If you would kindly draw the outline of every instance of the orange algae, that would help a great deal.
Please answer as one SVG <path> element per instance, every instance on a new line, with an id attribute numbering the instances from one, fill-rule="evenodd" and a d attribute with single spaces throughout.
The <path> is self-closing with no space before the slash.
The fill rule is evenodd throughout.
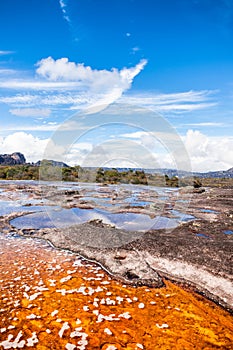
<path id="1" fill-rule="evenodd" d="M 101 349 L 105 350 L 126 349 L 207 349 L 233 349 L 233 320 L 232 316 L 213 303 L 194 293 L 185 291 L 172 283 L 166 281 L 166 287 L 159 289 L 125 286 L 113 279 L 97 265 L 87 262 L 73 254 L 53 249 L 46 244 L 32 239 L 8 238 L 0 235 L 0 349 L 15 349 L 19 348 L 46 349 Z"/>

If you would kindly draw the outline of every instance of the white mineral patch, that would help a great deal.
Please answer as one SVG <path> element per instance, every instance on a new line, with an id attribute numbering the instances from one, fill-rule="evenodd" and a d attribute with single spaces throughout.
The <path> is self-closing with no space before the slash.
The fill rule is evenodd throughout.
<path id="1" fill-rule="evenodd" d="M 118 304 L 122 304 L 121 303 L 124 299 L 122 297 L 118 296 L 117 295 L 116 299 L 118 302 Z"/>
<path id="2" fill-rule="evenodd" d="M 60 283 L 62 283 L 66 282 L 72 278 L 73 277 L 69 275 L 65 277 L 61 279 L 60 278 Z"/>
<path id="3" fill-rule="evenodd" d="M 21 280 L 21 276 L 14 278 L 14 281 L 18 281 Z"/>
<path id="4" fill-rule="evenodd" d="M 115 317 L 115 314 L 111 314 L 107 316 L 106 314 L 106 316 L 101 314 L 98 314 L 98 317 L 96 322 L 99 323 L 103 321 L 103 320 L 112 321 L 117 321 L 121 319 L 117 317 Z"/>
<path id="5" fill-rule="evenodd" d="M 81 260 L 76 260 L 73 264 L 73 266 L 78 267 L 79 267 L 83 266 L 83 262 L 82 264 Z"/>
<path id="6" fill-rule="evenodd" d="M 41 286 L 38 287 L 37 285 L 34 289 L 40 291 L 48 291 L 49 289 L 47 287 Z"/>
<path id="7" fill-rule="evenodd" d="M 51 286 L 53 287 L 56 286 L 56 280 L 49 279 L 50 285 Z"/>
<path id="8" fill-rule="evenodd" d="M 87 287 L 81 286 L 77 291 L 77 293 L 82 293 L 83 295 L 87 295 L 86 290 L 85 292 L 86 288 Z"/>
<path id="9" fill-rule="evenodd" d="M 7 340 L 1 342 L 0 345 L 2 345 L 4 349 L 12 349 L 23 348 L 25 345 L 25 341 L 23 340 L 20 341 L 20 337 L 21 338 L 23 334 L 22 331 L 20 331 L 14 341 L 10 341 L 13 339 L 13 335 L 11 334 L 9 334 Z"/>
<path id="10" fill-rule="evenodd" d="M 115 305 L 116 304 L 115 300 L 109 299 L 111 298 L 106 298 L 106 304 L 109 305 Z"/>
<path id="11" fill-rule="evenodd" d="M 42 294 L 41 292 L 37 292 L 37 293 L 32 294 L 34 295 L 29 296 L 29 300 L 31 301 L 36 299 L 38 296 Z"/>
<path id="12" fill-rule="evenodd" d="M 51 312 L 51 316 L 53 317 L 58 314 L 58 310 L 53 310 L 55 311 Z"/>
<path id="13" fill-rule="evenodd" d="M 59 337 L 62 338 L 63 336 L 64 331 L 69 329 L 70 328 L 68 324 L 68 322 L 65 322 L 62 326 L 61 330 L 59 332 Z"/>
<path id="14" fill-rule="evenodd" d="M 108 350 L 117 350 L 117 349 L 114 345 L 110 345 L 105 349 Z"/>
<path id="15" fill-rule="evenodd" d="M 87 294 L 91 296 L 91 295 L 95 293 L 95 289 L 94 289 L 90 287 L 88 287 L 88 293 Z"/>
<path id="16" fill-rule="evenodd" d="M 65 347 L 65 349 L 70 350 L 74 350 L 76 347 L 76 345 L 69 343 L 67 343 Z"/>
<path id="17" fill-rule="evenodd" d="M 77 337 L 81 337 L 83 333 L 83 331 L 81 334 L 82 328 L 83 327 L 79 327 L 74 329 L 76 330 L 72 332 L 71 331 L 70 337 L 72 338 Z"/>
<path id="18" fill-rule="evenodd" d="M 138 308 L 143 309 L 145 307 L 144 303 L 140 303 L 138 306 Z"/>
<path id="19" fill-rule="evenodd" d="M 161 329 L 165 328 L 169 328 L 168 324 L 161 324 L 163 325 L 156 324 L 157 327 Z"/>
<path id="20" fill-rule="evenodd" d="M 33 345 L 39 342 L 39 341 L 37 337 L 36 332 L 33 332 L 32 335 L 32 337 L 27 339 L 27 344 L 25 344 L 29 347 L 35 346 Z"/>
<path id="21" fill-rule="evenodd" d="M 141 349 L 144 349 L 143 345 L 139 343 L 137 343 L 136 346 Z"/>
<path id="22" fill-rule="evenodd" d="M 130 319 L 131 318 L 131 314 L 130 316 L 129 312 L 125 312 L 121 314 L 118 316 L 126 319 Z"/>
<path id="23" fill-rule="evenodd" d="M 106 334 L 111 335 L 112 335 L 112 332 L 108 329 L 110 328 L 105 328 L 104 331 Z"/>

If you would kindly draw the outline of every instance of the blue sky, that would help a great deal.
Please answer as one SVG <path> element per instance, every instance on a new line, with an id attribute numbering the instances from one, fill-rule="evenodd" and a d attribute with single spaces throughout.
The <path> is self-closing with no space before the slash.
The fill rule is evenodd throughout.
<path id="1" fill-rule="evenodd" d="M 28 161 L 36 161 L 44 156 L 65 160 L 71 164 L 85 164 L 96 155 L 96 149 L 111 149 L 104 164 L 140 166 L 141 161 L 146 168 L 144 149 L 147 150 L 149 168 L 154 158 L 157 167 L 176 167 L 180 161 L 172 156 L 176 149 L 174 138 L 179 137 L 183 146 L 180 159 L 187 153 L 192 169 L 200 171 L 227 169 L 233 166 L 233 98 L 233 0 L 47 0 L 9 0 L 0 2 L 0 110 L 1 126 L 0 135 L 1 153 L 20 151 L 24 153 Z M 102 109 L 112 103 L 122 104 L 118 108 L 107 109 L 104 114 Z M 131 165 L 133 150 L 139 155 Z M 151 122 L 145 123 L 150 114 Z M 167 134 L 163 129 L 165 124 L 167 128 Z M 99 126 L 92 120 L 98 120 Z"/>

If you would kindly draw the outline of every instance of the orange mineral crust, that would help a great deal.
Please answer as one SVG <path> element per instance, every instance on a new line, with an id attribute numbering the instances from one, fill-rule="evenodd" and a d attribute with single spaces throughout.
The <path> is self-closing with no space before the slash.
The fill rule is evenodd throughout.
<path id="1" fill-rule="evenodd" d="M 0 235 L 0 349 L 65 349 L 69 350 L 78 349 L 101 349 L 105 350 L 126 349 L 145 349 L 149 350 L 160 349 L 233 349 L 233 320 L 232 316 L 211 302 L 195 294 L 183 290 L 170 282 L 166 282 L 166 287 L 159 289 L 155 289 L 144 287 L 136 288 L 123 285 L 112 278 L 97 265 L 87 262 L 73 254 L 53 249 L 46 244 L 32 239 L 12 238 Z"/>

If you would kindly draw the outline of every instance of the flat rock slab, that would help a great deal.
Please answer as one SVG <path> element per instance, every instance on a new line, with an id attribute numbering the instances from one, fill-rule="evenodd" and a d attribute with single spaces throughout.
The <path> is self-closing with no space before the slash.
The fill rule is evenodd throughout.
<path id="1" fill-rule="evenodd" d="M 205 192 L 192 194 L 191 198 L 186 192 L 180 191 L 178 198 L 171 198 L 171 207 L 182 208 L 186 207 L 186 213 L 194 215 L 197 219 L 180 225 L 172 230 L 151 230 L 147 232 L 129 232 L 113 228 L 101 223 L 87 223 L 63 229 L 56 228 L 35 230 L 19 230 L 9 225 L 9 220 L 14 216 L 5 217 L 2 223 L 11 230 L 23 235 L 42 238 L 48 240 L 56 247 L 70 250 L 99 263 L 110 273 L 128 283 L 132 283 L 136 285 L 161 286 L 163 276 L 184 283 L 186 283 L 233 311 L 233 272 L 232 267 L 233 235 L 223 232 L 233 230 L 233 189 L 208 188 Z"/>

